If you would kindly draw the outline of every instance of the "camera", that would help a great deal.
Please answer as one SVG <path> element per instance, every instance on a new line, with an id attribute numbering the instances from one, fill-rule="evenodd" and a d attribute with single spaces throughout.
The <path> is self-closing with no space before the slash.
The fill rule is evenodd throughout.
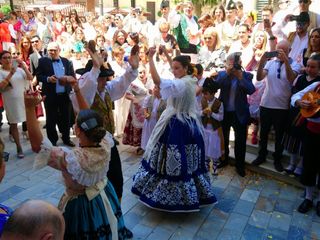
<path id="1" fill-rule="evenodd" d="M 235 52 L 234 55 L 234 61 L 233 68 L 236 70 L 242 70 L 242 67 L 240 63 L 240 57 L 242 53 L 240 52 Z"/>
<path id="2" fill-rule="evenodd" d="M 292 15 L 291 17 L 290 15 L 289 21 L 298 21 L 299 23 L 300 19 L 300 16 L 298 15 Z"/>

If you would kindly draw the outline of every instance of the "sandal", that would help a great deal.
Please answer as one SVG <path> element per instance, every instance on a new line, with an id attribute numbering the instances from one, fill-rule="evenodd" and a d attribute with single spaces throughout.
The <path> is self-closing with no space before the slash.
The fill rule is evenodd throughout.
<path id="1" fill-rule="evenodd" d="M 24 154 L 22 150 L 23 149 L 19 149 L 18 151 L 17 149 L 17 157 L 21 159 L 24 158 Z"/>

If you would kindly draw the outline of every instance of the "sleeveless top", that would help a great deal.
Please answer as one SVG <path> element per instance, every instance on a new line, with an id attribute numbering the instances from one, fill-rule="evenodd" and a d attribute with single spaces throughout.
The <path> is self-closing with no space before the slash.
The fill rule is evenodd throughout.
<path id="1" fill-rule="evenodd" d="M 113 135 L 115 130 L 114 118 L 113 116 L 112 105 L 112 101 L 110 96 L 107 91 L 106 93 L 105 91 L 105 96 L 104 100 L 100 97 L 98 93 L 96 93 L 94 99 L 93 103 L 90 108 L 98 112 L 103 116 L 104 122 L 104 128 Z"/>

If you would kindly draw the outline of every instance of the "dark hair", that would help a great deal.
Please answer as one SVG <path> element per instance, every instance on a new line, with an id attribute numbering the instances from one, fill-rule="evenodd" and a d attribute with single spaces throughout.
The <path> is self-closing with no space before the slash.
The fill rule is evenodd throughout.
<path id="1" fill-rule="evenodd" d="M 95 143 L 100 143 L 106 133 L 106 131 L 104 128 L 103 119 L 99 113 L 93 110 L 87 109 L 80 111 L 77 116 L 77 125 L 89 140 Z"/>
<path id="2" fill-rule="evenodd" d="M 196 64 L 195 67 L 197 71 L 197 75 L 202 75 L 204 70 L 202 65 L 200 64 Z"/>
<path id="3" fill-rule="evenodd" d="M 129 34 L 129 36 L 133 41 L 135 44 L 139 44 L 139 33 L 135 32 L 133 32 Z"/>
<path id="4" fill-rule="evenodd" d="M 193 66 L 191 64 L 191 60 L 190 56 L 184 55 L 178 55 L 180 56 L 176 56 L 173 60 L 174 61 L 176 61 L 180 63 L 183 67 L 183 68 L 187 68 L 187 73 L 188 75 L 192 75 L 194 72 Z"/>
<path id="5" fill-rule="evenodd" d="M 8 54 L 12 55 L 10 54 L 12 53 L 6 50 L 3 50 L 0 54 L 0 59 L 4 56 L 2 55 Z"/>
<path id="6" fill-rule="evenodd" d="M 308 60 L 312 60 L 317 61 L 319 68 L 320 66 L 320 54 L 316 53 L 318 54 L 315 53 L 311 54 L 311 55 Z"/>
<path id="7" fill-rule="evenodd" d="M 38 35 L 33 35 L 33 37 L 32 35 L 30 39 L 37 38 L 40 40 L 41 40 L 40 36 Z"/>
<path id="8" fill-rule="evenodd" d="M 213 94 L 217 92 L 219 88 L 219 84 L 216 82 L 214 78 L 210 77 L 211 78 L 206 78 L 202 87 L 202 92 L 207 92 L 211 94 Z"/>

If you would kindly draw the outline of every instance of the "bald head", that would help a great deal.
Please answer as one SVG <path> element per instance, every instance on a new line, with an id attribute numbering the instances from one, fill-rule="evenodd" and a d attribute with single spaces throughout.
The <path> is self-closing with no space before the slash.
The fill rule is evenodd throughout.
<path id="1" fill-rule="evenodd" d="M 9 240 L 13 239 L 18 240 L 27 240 L 31 239 L 36 240 L 45 239 L 58 240 L 62 240 L 64 235 L 65 225 L 63 217 L 61 213 L 57 208 L 50 204 L 46 202 L 39 200 L 30 200 L 22 205 L 14 211 L 13 215 L 9 219 L 4 228 L 2 238 L 4 240 Z"/>
<path id="2" fill-rule="evenodd" d="M 281 40 L 283 41 L 278 42 L 276 46 L 277 51 L 278 49 L 282 49 L 285 53 L 288 57 L 288 55 L 291 49 L 290 47 L 290 43 L 286 40 Z"/>

